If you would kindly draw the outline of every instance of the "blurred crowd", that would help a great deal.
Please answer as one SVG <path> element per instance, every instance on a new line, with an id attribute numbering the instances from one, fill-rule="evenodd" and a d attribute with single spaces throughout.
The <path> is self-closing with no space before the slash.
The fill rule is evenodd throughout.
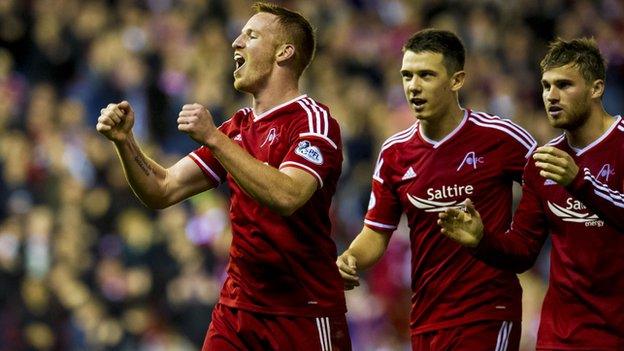
<path id="1" fill-rule="evenodd" d="M 184 103 L 198 102 L 208 107 L 220 122 L 251 100 L 232 88 L 233 55 L 230 45 L 250 15 L 250 0 L 0 0 L 0 351 L 41 350 L 199 350 L 223 279 L 231 233 L 228 220 L 227 190 L 224 186 L 162 211 L 150 211 L 137 200 L 127 184 L 112 144 L 94 131 L 100 108 L 126 98 L 136 110 L 135 134 L 149 156 L 167 167 L 198 146 L 190 138 L 176 130 L 176 116 Z M 334 236 L 341 253 L 360 229 L 369 194 L 371 174 L 378 148 L 386 137 L 414 123 L 404 97 L 399 73 L 402 43 L 415 31 L 430 26 L 456 31 L 468 48 L 467 81 L 461 93 L 462 106 L 514 119 L 543 143 L 560 133 L 548 127 L 541 100 L 539 62 L 550 39 L 594 35 L 609 64 L 604 102 L 609 114 L 624 112 L 624 4 L 618 0 L 575 1 L 553 0 L 437 0 L 421 1 L 399 0 L 278 1 L 304 14 L 316 26 L 319 44 L 316 57 L 301 83 L 305 93 L 327 105 L 341 125 L 345 158 L 342 178 L 332 208 Z M 409 350 L 407 323 L 409 306 L 409 241 L 405 226 L 396 231 L 383 261 L 365 274 L 365 283 L 347 295 L 354 350 Z M 520 277 L 525 291 L 522 350 L 532 350 L 548 273 L 548 246 L 536 266 Z"/>

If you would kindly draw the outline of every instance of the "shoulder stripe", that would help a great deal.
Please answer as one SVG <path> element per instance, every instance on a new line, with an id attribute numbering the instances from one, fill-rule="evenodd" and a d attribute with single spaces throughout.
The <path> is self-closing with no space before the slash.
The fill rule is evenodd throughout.
<path id="1" fill-rule="evenodd" d="M 624 199 L 623 194 L 619 192 L 611 189 L 605 184 L 597 180 L 590 172 L 588 168 L 584 168 L 584 179 L 590 182 L 594 187 L 594 193 L 599 196 L 617 206 L 624 209 Z"/>
<path id="2" fill-rule="evenodd" d="M 382 152 L 391 146 L 398 143 L 402 143 L 410 140 L 414 136 L 418 129 L 417 126 L 419 125 L 416 123 L 411 127 L 403 133 L 398 133 L 396 137 L 392 137 L 387 140 L 382 146 L 380 153 Z"/>
<path id="3" fill-rule="evenodd" d="M 328 121 L 327 112 L 319 106 L 311 102 L 311 99 L 306 98 L 298 101 L 298 102 L 306 112 L 308 116 L 308 120 L 309 130 L 310 133 L 321 134 L 327 136 L 327 133 L 324 132 L 328 130 Z"/>
<path id="4" fill-rule="evenodd" d="M 308 107 L 312 112 L 314 116 L 313 123 L 314 129 L 309 132 L 311 132 L 320 134 L 321 126 L 321 116 L 318 110 L 319 109 L 314 108 L 310 102 L 306 99 L 302 99 L 303 103 L 308 106 Z"/>
<path id="5" fill-rule="evenodd" d="M 413 124 L 413 125 L 406 129 L 396 133 L 389 137 L 382 145 L 382 147 L 386 144 L 387 144 L 397 139 L 400 139 L 404 137 L 412 132 L 414 128 L 417 128 L 418 122 L 417 122 Z"/>
<path id="6" fill-rule="evenodd" d="M 528 157 L 533 151 L 536 148 L 537 144 L 536 142 L 529 144 L 523 139 L 509 132 L 509 129 L 505 128 L 505 127 L 480 121 L 477 119 L 471 117 L 469 120 L 474 123 L 478 125 L 483 127 L 496 129 L 504 132 L 515 138 L 519 142 L 528 150 L 524 157 Z"/>
<path id="7" fill-rule="evenodd" d="M 489 122 L 510 128 L 511 133 L 507 133 L 513 136 L 515 135 L 525 140 L 529 144 L 536 144 L 535 140 L 528 132 L 518 125 L 509 119 L 504 119 L 500 117 L 487 114 L 483 112 L 477 112 L 473 111 L 472 115 L 477 118 L 481 118 L 481 120 L 485 122 Z"/>
<path id="8" fill-rule="evenodd" d="M 315 132 L 313 118 L 311 110 L 304 104 L 302 100 L 299 100 L 297 103 L 305 110 L 308 118 L 308 124 L 310 134 Z"/>
<path id="9" fill-rule="evenodd" d="M 316 101 L 308 97 L 306 100 L 310 100 L 309 101 L 314 108 L 321 112 L 323 123 L 322 122 L 323 127 L 322 131 L 319 125 L 319 134 L 322 134 L 326 136 L 328 135 L 329 123 L 329 115 L 328 111 L 324 108 L 322 106 L 318 105 Z"/>
<path id="10" fill-rule="evenodd" d="M 195 152 L 191 152 L 190 154 L 189 152 L 189 156 L 199 163 L 202 169 L 206 172 L 210 174 L 213 178 L 219 184 L 221 183 L 221 179 Z"/>

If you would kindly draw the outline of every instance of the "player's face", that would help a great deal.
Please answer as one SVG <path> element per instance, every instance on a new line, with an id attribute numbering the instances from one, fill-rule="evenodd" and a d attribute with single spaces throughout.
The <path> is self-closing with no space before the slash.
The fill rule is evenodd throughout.
<path id="1" fill-rule="evenodd" d="M 264 87 L 274 67 L 276 50 L 278 46 L 277 39 L 277 34 L 280 29 L 275 15 L 261 12 L 251 17 L 232 44 L 234 51 L 234 59 L 236 63 L 236 68 L 233 73 L 234 79 L 234 86 L 237 90 L 254 94 Z"/>
<path id="2" fill-rule="evenodd" d="M 415 113 L 416 118 L 420 120 L 433 120 L 438 118 L 444 116 L 454 103 L 456 103 L 456 95 L 453 86 L 452 77 L 450 77 L 443 63 L 443 55 L 439 53 L 427 52 L 421 52 L 417 53 L 408 50 L 404 53 L 401 70 L 401 74 L 404 90 L 408 103 Z"/>
<path id="3" fill-rule="evenodd" d="M 572 65 L 570 64 L 564 66 L 553 68 L 543 73 L 541 82 L 543 90 L 542 96 L 544 104 L 550 124 L 554 127 L 569 130 L 573 130 L 583 125 L 589 116 L 592 96 L 591 87 L 585 80 L 578 69 Z"/>

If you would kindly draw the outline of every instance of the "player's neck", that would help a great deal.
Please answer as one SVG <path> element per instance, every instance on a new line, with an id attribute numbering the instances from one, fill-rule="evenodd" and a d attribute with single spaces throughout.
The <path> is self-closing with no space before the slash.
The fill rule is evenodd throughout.
<path id="1" fill-rule="evenodd" d="M 274 107 L 294 99 L 301 95 L 298 86 L 298 81 L 290 79 L 280 79 L 268 83 L 264 89 L 253 95 L 253 102 L 252 106 L 255 114 L 259 115 L 269 110 Z"/>
<path id="2" fill-rule="evenodd" d="M 590 111 L 590 115 L 583 125 L 573 130 L 565 130 L 569 144 L 576 148 L 583 148 L 590 144 L 599 138 L 612 126 L 615 121 L 615 118 L 607 113 L 601 105 L 600 106 L 596 106 Z"/>
<path id="3" fill-rule="evenodd" d="M 456 129 L 461 122 L 464 116 L 464 112 L 458 104 L 453 104 L 453 106 L 442 116 L 428 120 L 421 120 L 420 125 L 421 133 L 428 139 L 436 141 L 440 141 Z"/>

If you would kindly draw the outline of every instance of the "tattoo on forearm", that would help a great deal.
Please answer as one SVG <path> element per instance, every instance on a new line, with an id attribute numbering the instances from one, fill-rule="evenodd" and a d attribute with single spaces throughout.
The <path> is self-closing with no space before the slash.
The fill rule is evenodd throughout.
<path id="1" fill-rule="evenodd" d="M 142 155 L 138 155 L 134 157 L 134 159 L 135 161 L 144 172 L 145 174 L 149 176 L 153 171 L 151 167 L 147 163 L 145 159 L 140 156 Z"/>
<path id="2" fill-rule="evenodd" d="M 131 150 L 134 155 L 134 160 L 147 176 L 148 176 L 154 172 L 152 168 L 149 164 L 148 162 L 134 144 L 130 144 L 130 146 Z"/>

